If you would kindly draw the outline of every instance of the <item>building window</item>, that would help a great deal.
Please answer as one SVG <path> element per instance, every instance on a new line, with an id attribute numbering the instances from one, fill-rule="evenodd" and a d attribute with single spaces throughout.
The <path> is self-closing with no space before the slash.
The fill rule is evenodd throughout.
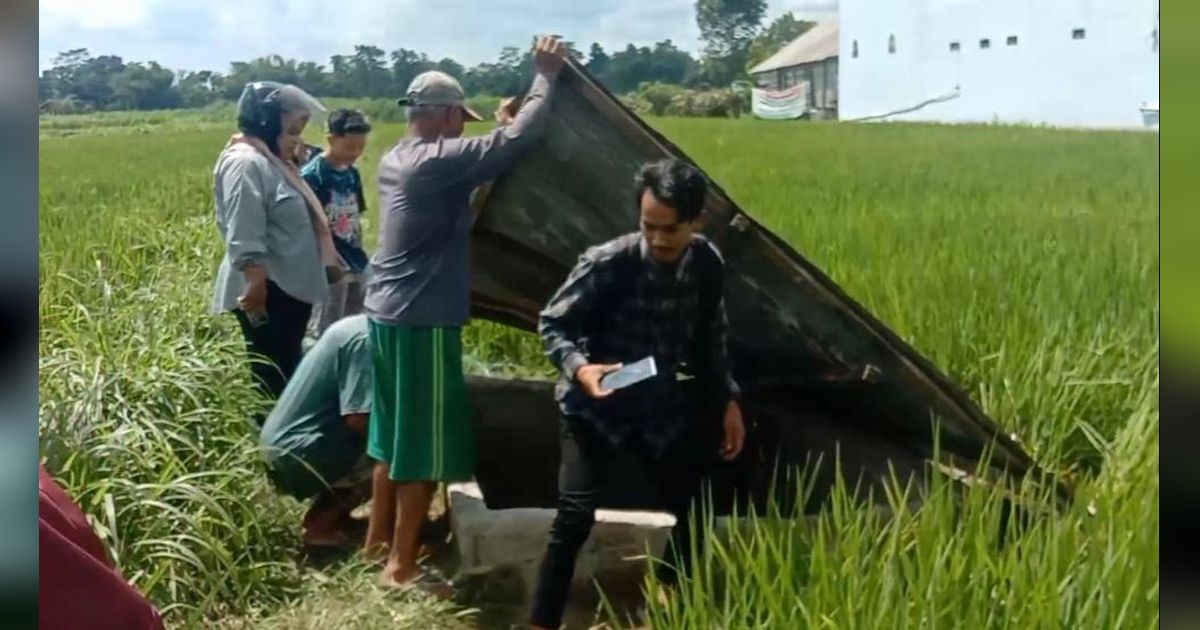
<path id="1" fill-rule="evenodd" d="M 954 41 L 956 42 L 950 42 L 949 47 L 950 52 L 959 52 L 961 48 L 960 42 Z"/>
<path id="2" fill-rule="evenodd" d="M 1086 29 L 1079 28 L 1073 30 L 1072 35 L 1073 40 L 1082 40 L 1086 38 Z"/>
<path id="3" fill-rule="evenodd" d="M 890 34 L 888 42 L 888 50 L 889 54 L 895 54 L 896 50 L 896 39 L 894 34 Z"/>
<path id="4" fill-rule="evenodd" d="M 991 44 L 989 39 L 985 38 L 980 40 L 979 45 L 981 49 L 990 49 Z"/>
<path id="5" fill-rule="evenodd" d="M 853 40 L 852 45 L 852 58 L 858 58 L 859 54 L 859 49 L 857 40 Z"/>
<path id="6" fill-rule="evenodd" d="M 1007 37 L 1007 46 L 1014 46 L 1018 45 L 1018 36 L 1013 35 Z"/>

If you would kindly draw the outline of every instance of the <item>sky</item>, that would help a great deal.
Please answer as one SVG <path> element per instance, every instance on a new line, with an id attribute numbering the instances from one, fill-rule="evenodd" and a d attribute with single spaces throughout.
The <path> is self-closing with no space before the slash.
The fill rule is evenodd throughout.
<path id="1" fill-rule="evenodd" d="M 584 48 L 597 41 L 610 50 L 630 44 L 646 45 L 669 38 L 683 49 L 696 53 L 700 48 L 692 0 L 113 0 L 39 0 L 39 72 L 49 67 L 56 54 L 74 48 L 88 48 L 92 55 L 115 54 L 128 61 L 157 61 L 172 69 L 228 71 L 229 63 L 270 54 L 327 64 L 331 55 L 351 53 L 355 44 L 373 44 L 387 51 L 403 47 L 428 54 L 432 58 L 451 57 L 468 66 L 495 59 L 503 46 L 526 44 L 536 32 L 558 34 Z M 790 10 L 802 18 L 819 20 L 836 15 L 837 0 L 768 0 L 768 21 Z"/>

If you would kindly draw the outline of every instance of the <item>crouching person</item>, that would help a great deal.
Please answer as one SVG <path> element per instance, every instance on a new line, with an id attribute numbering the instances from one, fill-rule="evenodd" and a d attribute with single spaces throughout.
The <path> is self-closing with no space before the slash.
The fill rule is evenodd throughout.
<path id="1" fill-rule="evenodd" d="M 304 356 L 263 427 L 260 440 L 271 481 L 281 491 L 300 500 L 312 499 L 313 503 L 304 517 L 303 544 L 313 547 L 342 546 L 350 542 L 351 512 L 369 496 L 373 462 L 366 456 L 366 439 L 373 387 L 373 363 L 366 315 L 358 315 L 335 322 Z"/>
<path id="2" fill-rule="evenodd" d="M 644 166 L 635 183 L 635 198 L 640 207 L 641 230 L 588 250 L 540 315 L 539 331 L 550 359 L 563 375 L 555 392 L 563 415 L 558 510 L 540 569 L 529 621 L 536 628 L 559 628 L 579 551 L 589 536 L 599 495 L 616 450 L 632 451 L 642 463 L 665 508 L 677 518 L 662 561 L 654 567 L 659 581 L 669 589 L 689 568 L 693 537 L 698 549 L 702 541 L 689 525 L 689 512 L 709 465 L 719 456 L 729 461 L 741 452 L 745 432 L 727 359 L 725 309 L 722 297 L 723 262 L 714 246 L 697 233 L 707 188 L 703 174 L 680 160 L 666 160 Z M 602 385 L 602 377 L 622 366 L 652 355 L 658 375 L 614 392 Z M 682 373 L 694 377 L 705 402 L 688 399 L 678 378 Z"/>

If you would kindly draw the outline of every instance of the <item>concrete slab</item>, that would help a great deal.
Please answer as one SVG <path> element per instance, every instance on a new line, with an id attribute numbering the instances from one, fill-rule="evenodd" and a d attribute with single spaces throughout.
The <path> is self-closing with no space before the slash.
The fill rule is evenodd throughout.
<path id="1" fill-rule="evenodd" d="M 491 510 L 484 503 L 482 493 L 475 483 L 452 484 L 448 489 L 452 528 L 459 556 L 459 572 L 462 577 L 493 575 L 504 576 L 506 582 L 517 581 L 505 588 L 506 596 L 527 600 L 535 585 L 537 568 L 545 549 L 551 524 L 556 513 L 553 509 L 526 508 Z M 645 554 L 659 555 L 662 551 L 676 519 L 667 513 L 597 510 L 596 524 L 578 559 L 573 590 L 591 589 L 594 579 L 605 592 L 637 590 L 646 566 Z"/>

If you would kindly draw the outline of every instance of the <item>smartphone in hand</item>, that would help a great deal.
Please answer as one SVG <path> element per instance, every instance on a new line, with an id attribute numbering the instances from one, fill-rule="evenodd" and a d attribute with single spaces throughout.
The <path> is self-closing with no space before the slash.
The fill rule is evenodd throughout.
<path id="1" fill-rule="evenodd" d="M 600 388 L 607 390 L 615 390 L 625 388 L 658 375 L 654 356 L 648 356 L 636 362 L 625 365 L 619 369 L 604 376 L 600 381 Z"/>

